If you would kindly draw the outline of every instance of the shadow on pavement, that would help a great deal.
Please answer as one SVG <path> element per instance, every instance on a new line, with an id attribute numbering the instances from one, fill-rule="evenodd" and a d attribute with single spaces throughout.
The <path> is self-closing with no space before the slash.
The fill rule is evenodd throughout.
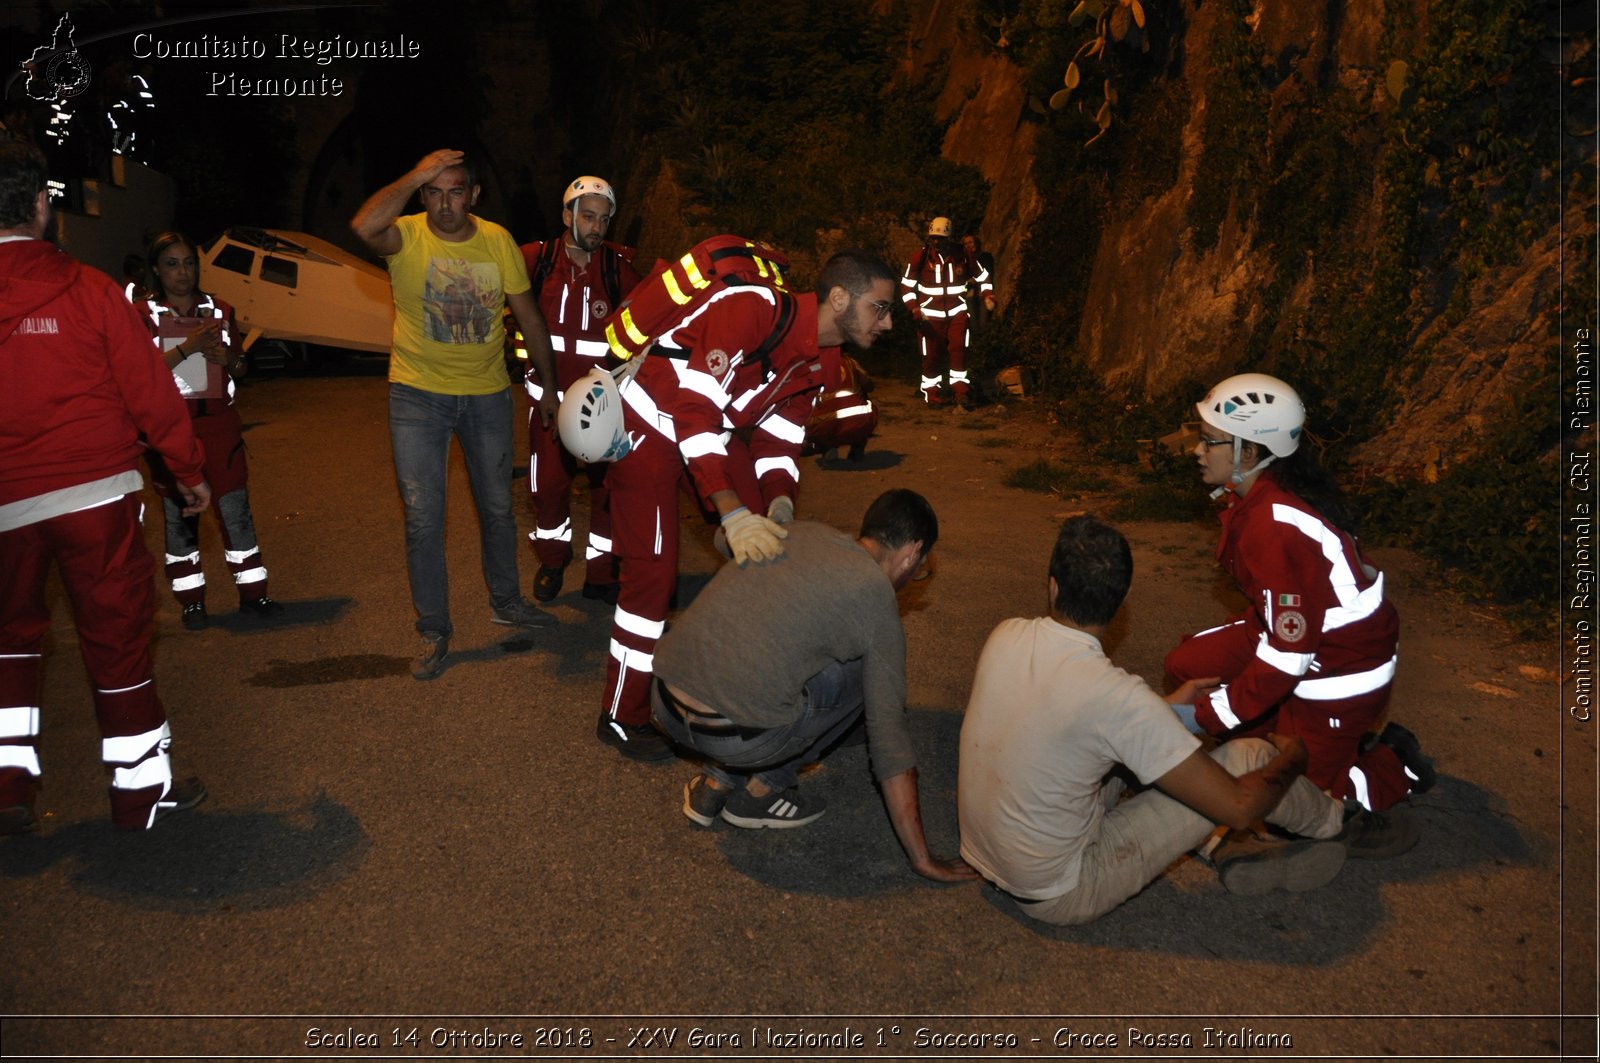
<path id="1" fill-rule="evenodd" d="M 71 883 L 91 894 L 145 908 L 181 911 L 259 910 L 306 902 L 307 897 L 345 878 L 361 864 L 372 843 L 349 809 L 319 792 L 300 809 L 207 814 L 204 807 L 171 819 L 146 832 L 119 831 L 103 820 L 80 822 L 36 836 L 21 836 L 0 847 L 0 875 L 10 878 L 34 877 L 60 861 L 72 862 Z"/>
<path id="2" fill-rule="evenodd" d="M 896 451 L 879 449 L 868 449 L 859 459 L 852 459 L 824 454 L 817 456 L 818 469 L 842 472 L 866 472 L 879 471 L 900 465 L 906 456 Z"/>
<path id="3" fill-rule="evenodd" d="M 223 613 L 213 612 L 210 616 L 210 627 L 238 635 L 257 635 L 295 627 L 330 624 L 340 620 L 355 600 L 349 597 L 332 597 L 319 599 L 280 601 L 284 608 L 282 613 L 273 618 L 262 618 L 236 611 Z"/>
<path id="4" fill-rule="evenodd" d="M 1041 936 L 1078 944 L 1255 962 L 1268 955 L 1275 963 L 1325 965 L 1362 955 L 1388 917 L 1381 894 L 1385 884 L 1456 876 L 1477 867 L 1536 864 L 1551 846 L 1548 840 L 1527 838 L 1511 820 L 1500 797 L 1462 780 L 1441 777 L 1435 789 L 1399 807 L 1421 826 L 1422 839 L 1413 851 L 1388 861 L 1350 860 L 1330 885 L 1298 895 L 1281 892 L 1258 897 L 1239 897 L 1228 894 L 1206 866 L 1188 857 L 1140 893 L 1090 925 L 1059 928 L 1028 918 L 1025 908 L 986 884 L 981 893 L 989 905 Z"/>
<path id="5" fill-rule="evenodd" d="M 802 772 L 799 787 L 828 802 L 824 816 L 803 828 L 779 830 L 745 830 L 717 823 L 718 845 L 733 870 L 767 886 L 784 891 L 844 899 L 884 894 L 908 889 L 935 888 L 912 872 L 894 835 L 868 763 L 868 746 L 843 744 L 824 757 L 819 766 Z M 909 712 L 913 746 L 919 757 L 919 795 L 926 836 L 932 853 L 947 858 L 958 855 L 955 790 L 956 757 L 935 755 L 935 751 L 955 750 L 962 717 L 956 712 L 914 709 Z"/>

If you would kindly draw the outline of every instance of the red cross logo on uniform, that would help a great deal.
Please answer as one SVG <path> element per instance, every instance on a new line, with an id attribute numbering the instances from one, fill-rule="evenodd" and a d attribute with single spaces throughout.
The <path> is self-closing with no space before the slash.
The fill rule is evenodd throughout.
<path id="1" fill-rule="evenodd" d="M 1298 642 L 1305 635 L 1307 628 L 1306 620 L 1301 613 L 1294 611 L 1284 611 L 1279 614 L 1274 625 L 1275 631 L 1284 642 Z"/>

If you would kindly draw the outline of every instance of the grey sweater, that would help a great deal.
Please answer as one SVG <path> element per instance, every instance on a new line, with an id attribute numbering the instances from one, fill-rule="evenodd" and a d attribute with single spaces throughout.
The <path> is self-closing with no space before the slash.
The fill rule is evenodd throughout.
<path id="1" fill-rule="evenodd" d="M 766 729 L 792 722 L 801 713 L 803 684 L 830 664 L 862 658 L 866 724 L 871 765 L 880 780 L 916 767 L 905 716 L 905 643 L 894 588 L 872 557 L 853 538 L 821 523 L 797 522 L 790 526 L 785 556 L 773 562 L 741 568 L 731 563 L 723 566 L 658 644 L 654 658 L 655 673 L 676 689 L 714 709 L 740 726 Z"/>

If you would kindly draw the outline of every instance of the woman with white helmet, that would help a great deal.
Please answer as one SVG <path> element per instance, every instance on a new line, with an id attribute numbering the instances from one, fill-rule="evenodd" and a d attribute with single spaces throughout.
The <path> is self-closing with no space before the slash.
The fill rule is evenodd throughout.
<path id="1" fill-rule="evenodd" d="M 1179 712 L 1194 731 L 1233 737 L 1273 732 L 1303 738 L 1311 756 L 1306 776 L 1336 797 L 1349 798 L 1378 811 L 1434 784 L 1434 769 L 1410 731 L 1393 723 L 1373 734 L 1385 714 L 1397 663 L 1398 613 L 1383 593 L 1383 575 L 1362 556 L 1353 534 L 1354 516 L 1340 489 L 1304 442 L 1305 410 L 1298 395 L 1285 381 L 1249 372 L 1222 380 L 1197 406 L 1203 429 L 1194 450 L 1203 482 L 1214 488 L 1213 497 L 1229 494 L 1217 555 L 1251 607 L 1224 625 L 1185 638 L 1166 658 L 1166 670 L 1176 682 L 1219 675 L 1224 683 Z"/>

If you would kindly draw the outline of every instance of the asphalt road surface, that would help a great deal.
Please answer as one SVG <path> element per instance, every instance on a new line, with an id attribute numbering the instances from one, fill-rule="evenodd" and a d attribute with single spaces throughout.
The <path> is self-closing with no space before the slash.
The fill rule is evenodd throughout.
<path id="1" fill-rule="evenodd" d="M 1492 613 L 1459 603 L 1402 551 L 1376 551 L 1406 623 L 1393 711 L 1438 760 L 1441 783 L 1409 804 L 1424 833 L 1415 851 L 1391 862 L 1352 862 L 1332 885 L 1300 896 L 1230 897 L 1205 865 L 1190 859 L 1099 923 L 1069 931 L 1041 928 L 985 886 L 935 887 L 911 874 L 892 835 L 860 747 L 840 749 L 802 783 L 830 802 L 822 820 L 793 831 L 694 830 L 678 809 L 690 766 L 627 763 L 595 740 L 610 611 L 579 596 L 580 566 L 551 610 L 560 627 L 534 636 L 491 625 L 463 466 L 452 465 L 449 553 L 455 636 L 449 669 L 431 683 L 408 676 L 416 646 L 379 376 L 266 378 L 241 390 L 256 519 L 283 620 L 267 625 L 237 617 L 214 526 L 205 529 L 212 628 L 187 633 L 163 584 L 155 655 L 180 770 L 204 776 L 211 800 L 141 836 L 110 829 L 90 701 L 67 605 L 58 593 L 43 696 L 43 830 L 0 842 L 5 963 L 0 982 L 5 1057 L 368 1058 L 430 1057 L 1053 1058 L 1064 1056 L 1594 1056 L 1595 989 L 1594 732 L 1564 714 L 1554 648 L 1516 641 Z M 862 462 L 804 460 L 800 515 L 852 529 L 869 500 L 893 485 L 922 490 L 942 517 L 934 574 L 902 596 L 925 825 L 936 853 L 956 853 L 956 740 L 978 650 L 998 620 L 1042 611 L 1047 552 L 1063 515 L 1107 503 L 1004 488 L 1003 473 L 1045 454 L 1070 463 L 1095 460 L 1029 402 L 966 413 L 925 410 L 909 386 L 881 385 L 881 429 Z M 1212 562 L 1213 525 L 1125 524 L 1136 553 L 1135 587 L 1110 642 L 1117 663 L 1159 683 L 1161 657 L 1181 634 L 1216 623 L 1235 603 Z M 687 541 L 678 601 L 687 604 L 718 562 L 703 528 Z M 153 507 L 146 538 L 160 556 L 160 521 Z"/>

